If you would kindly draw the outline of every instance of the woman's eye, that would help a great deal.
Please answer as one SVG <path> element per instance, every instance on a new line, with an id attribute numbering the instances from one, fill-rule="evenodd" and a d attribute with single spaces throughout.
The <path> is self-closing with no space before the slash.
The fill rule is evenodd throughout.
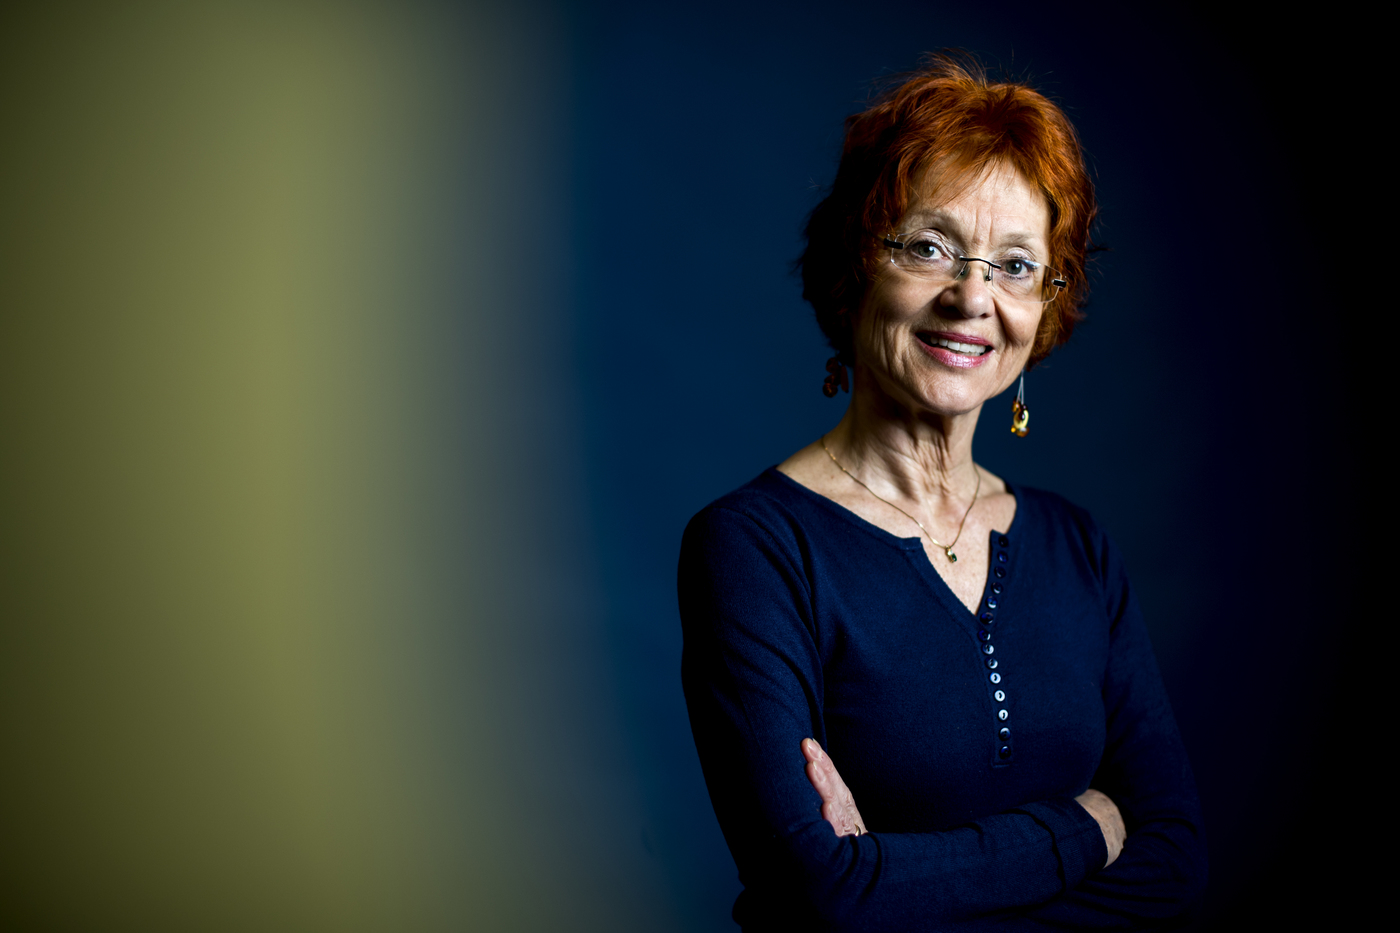
<path id="1" fill-rule="evenodd" d="M 1013 258 L 1004 260 L 1001 264 L 1003 273 L 1017 278 L 1033 274 L 1034 265 L 1025 260 Z"/>
<path id="2" fill-rule="evenodd" d="M 906 248 L 913 257 L 922 260 L 933 260 L 943 257 L 945 253 L 941 246 L 936 241 L 921 239 L 911 243 Z"/>

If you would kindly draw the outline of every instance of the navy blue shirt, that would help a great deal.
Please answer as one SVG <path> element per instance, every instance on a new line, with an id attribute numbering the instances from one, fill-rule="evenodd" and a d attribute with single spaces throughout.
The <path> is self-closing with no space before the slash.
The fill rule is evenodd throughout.
<path id="1" fill-rule="evenodd" d="M 685 532 L 679 568 L 679 597 L 684 636 L 682 675 L 693 731 L 713 804 L 745 888 L 734 908 L 743 929 L 962 930 L 977 928 L 1146 928 L 1180 915 L 1204 887 L 1205 855 L 1195 786 L 1142 620 L 1117 551 L 1085 511 L 1050 493 L 1006 484 L 1018 503 L 1011 528 L 990 534 L 990 570 L 977 613 L 970 613 L 931 566 L 919 538 L 898 538 L 773 469 L 698 513 Z M 812 736 L 830 753 L 871 832 L 861 837 L 836 837 L 806 776 L 800 741 Z M 1107 793 L 1121 809 L 1130 836 L 1119 859 L 1105 870 L 1106 848 L 1097 822 L 1072 799 L 1091 786 Z"/>

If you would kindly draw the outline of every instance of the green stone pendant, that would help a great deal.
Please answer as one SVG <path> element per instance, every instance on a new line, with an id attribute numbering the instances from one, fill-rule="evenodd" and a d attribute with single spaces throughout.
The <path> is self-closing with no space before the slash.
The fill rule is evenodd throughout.
<path id="1" fill-rule="evenodd" d="M 956 562 L 958 559 L 951 547 L 944 550 L 951 562 Z"/>

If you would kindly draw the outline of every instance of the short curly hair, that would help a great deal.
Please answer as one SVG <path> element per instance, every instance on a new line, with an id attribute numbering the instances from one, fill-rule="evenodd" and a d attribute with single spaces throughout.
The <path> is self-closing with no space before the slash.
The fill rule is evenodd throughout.
<path id="1" fill-rule="evenodd" d="M 813 210 L 806 228 L 807 246 L 799 262 L 805 299 L 813 305 L 821 329 L 842 360 L 854 363 L 852 313 L 861 303 L 873 272 L 874 233 L 886 233 L 926 191 L 920 187 L 934 177 L 977 174 L 1000 164 L 1010 164 L 1043 193 L 1050 209 L 1050 263 L 1069 283 L 1043 314 L 1027 365 L 1034 365 L 1069 338 L 1086 296 L 1086 258 L 1091 249 L 1090 230 L 1098 209 L 1076 131 L 1059 107 L 1024 83 L 991 83 L 984 68 L 970 56 L 943 52 L 927 58 L 925 66 L 876 99 L 868 109 L 847 119 L 845 143 L 836 178 L 827 197 Z"/>

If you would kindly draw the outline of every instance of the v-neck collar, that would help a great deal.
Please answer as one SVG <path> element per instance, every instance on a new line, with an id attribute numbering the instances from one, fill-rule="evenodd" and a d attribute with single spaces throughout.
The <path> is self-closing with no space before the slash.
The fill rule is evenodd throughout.
<path id="1" fill-rule="evenodd" d="M 979 627 L 977 619 L 994 582 L 1007 582 L 995 579 L 995 571 L 999 564 L 996 558 L 997 552 L 1006 552 L 1012 560 L 1019 538 L 1018 529 L 1025 524 L 1020 521 L 1026 504 L 1024 498 L 1010 481 L 1003 480 L 1006 490 L 1017 501 L 1012 521 L 1005 531 L 989 531 L 987 574 L 978 608 L 969 611 L 929 560 L 921 536 L 901 538 L 870 522 L 834 500 L 804 485 L 773 466 L 766 470 L 782 483 L 800 491 L 823 508 L 886 544 L 907 552 L 918 552 L 911 556 L 911 562 L 938 601 L 974 634 Z M 998 543 L 1003 537 L 1008 541 L 1004 547 Z"/>

